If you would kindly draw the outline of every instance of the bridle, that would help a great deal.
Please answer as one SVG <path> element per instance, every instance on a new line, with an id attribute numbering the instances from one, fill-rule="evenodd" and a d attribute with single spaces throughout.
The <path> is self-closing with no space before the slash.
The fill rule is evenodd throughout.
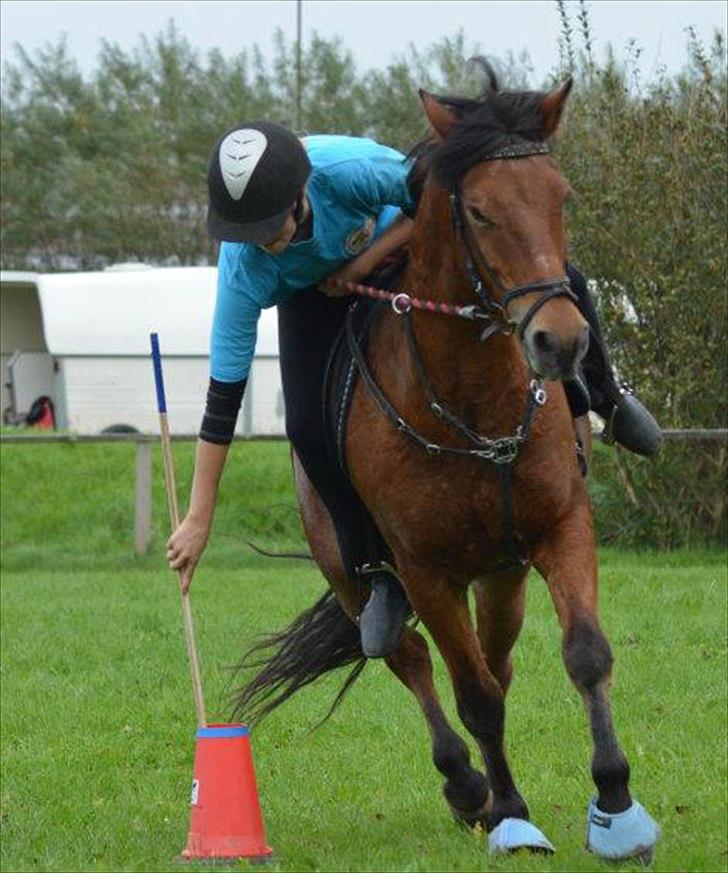
<path id="1" fill-rule="evenodd" d="M 508 307 L 516 299 L 534 293 L 541 295 L 530 307 L 518 323 L 515 331 L 521 342 L 529 324 L 538 311 L 551 300 L 558 297 L 566 297 L 575 303 L 577 299 L 570 286 L 570 281 L 566 275 L 546 279 L 538 282 L 507 288 L 496 271 L 489 263 L 485 254 L 475 241 L 466 218 L 461 196 L 458 188 L 452 188 L 449 197 L 453 224 L 465 247 L 465 266 L 473 289 L 493 323 L 480 336 L 483 342 L 496 332 L 512 332 L 514 323 L 508 314 Z M 534 155 L 549 154 L 548 144 L 521 140 L 515 141 L 483 158 L 483 162 L 494 160 L 512 159 Z M 489 284 L 502 295 L 497 300 L 489 290 Z M 483 283 L 482 274 L 487 275 L 488 285 Z"/>

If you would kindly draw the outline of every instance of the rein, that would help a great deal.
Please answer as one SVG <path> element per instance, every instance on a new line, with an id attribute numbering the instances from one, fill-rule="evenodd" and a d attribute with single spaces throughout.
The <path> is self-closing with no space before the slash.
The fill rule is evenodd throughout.
<path id="1" fill-rule="evenodd" d="M 482 305 L 456 305 L 419 298 L 403 292 L 392 292 L 361 284 L 336 280 L 330 283 L 359 295 L 388 301 L 396 315 L 401 317 L 409 352 L 432 413 L 472 445 L 469 449 L 443 445 L 429 440 L 408 423 L 386 397 L 371 373 L 354 328 L 353 319 L 357 304 L 350 306 L 346 324 L 347 340 L 352 355 L 370 393 L 380 411 L 401 432 L 432 456 L 448 455 L 475 458 L 494 464 L 498 470 L 501 487 L 501 523 L 503 544 L 511 559 L 500 571 L 527 564 L 528 560 L 518 544 L 513 515 L 513 471 L 521 446 L 527 441 L 536 410 L 545 404 L 547 396 L 542 380 L 531 375 L 526 406 L 521 422 L 513 435 L 492 439 L 479 434 L 463 422 L 444 404 L 437 399 L 418 348 L 412 327 L 411 313 L 413 309 L 462 318 L 470 321 L 481 320 L 489 322 L 479 339 L 483 342 L 498 332 L 516 333 L 521 342 L 529 324 L 541 307 L 554 298 L 564 297 L 577 302 L 567 276 L 554 277 L 538 282 L 507 288 L 473 239 L 465 214 L 459 191 L 453 189 L 450 193 L 451 214 L 456 234 L 462 240 L 465 251 L 465 266 L 473 290 Z M 546 144 L 522 142 L 492 155 L 487 160 L 516 158 L 549 152 Z M 514 300 L 534 292 L 540 295 L 517 324 L 508 316 L 507 309 Z M 497 300 L 481 277 L 484 273 L 490 285 L 503 295 Z"/>
<path id="2" fill-rule="evenodd" d="M 427 299 L 421 299 L 404 292 L 393 292 L 367 285 L 334 279 L 326 281 L 329 284 L 347 290 L 349 293 L 389 302 L 396 315 L 405 315 L 412 309 L 463 318 L 468 320 L 485 319 L 490 319 L 490 315 L 483 309 L 475 305 L 460 306 Z"/>

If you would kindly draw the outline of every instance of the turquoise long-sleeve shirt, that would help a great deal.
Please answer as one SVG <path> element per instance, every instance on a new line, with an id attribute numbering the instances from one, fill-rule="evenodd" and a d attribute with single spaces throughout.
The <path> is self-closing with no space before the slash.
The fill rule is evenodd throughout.
<path id="1" fill-rule="evenodd" d="M 313 214 L 312 236 L 308 239 L 292 243 L 279 255 L 269 254 L 254 244 L 222 242 L 219 254 L 217 296 L 211 336 L 210 370 L 212 378 L 221 382 L 236 382 L 248 376 L 255 349 L 258 320 L 262 309 L 276 305 L 302 289 L 310 287 L 368 247 L 394 220 L 402 210 L 411 210 L 412 202 L 406 182 L 409 165 L 402 154 L 370 139 L 316 134 L 303 140 L 313 167 L 306 190 Z"/>

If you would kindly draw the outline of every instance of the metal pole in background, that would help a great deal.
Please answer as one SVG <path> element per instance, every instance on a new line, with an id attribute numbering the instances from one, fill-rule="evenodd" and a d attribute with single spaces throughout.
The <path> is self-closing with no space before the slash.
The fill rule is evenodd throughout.
<path id="1" fill-rule="evenodd" d="M 138 556 L 142 556 L 147 553 L 152 537 L 152 459 L 150 442 L 145 440 L 136 442 L 134 530 L 135 551 Z"/>
<path id="2" fill-rule="evenodd" d="M 296 50 L 296 133 L 302 133 L 302 110 L 301 95 L 302 87 L 302 0 L 296 0 L 297 8 L 297 27 Z"/>

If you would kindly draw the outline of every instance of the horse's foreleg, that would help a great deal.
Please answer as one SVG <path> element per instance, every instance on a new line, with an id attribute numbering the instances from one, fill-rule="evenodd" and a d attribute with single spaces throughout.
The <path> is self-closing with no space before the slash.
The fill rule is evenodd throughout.
<path id="1" fill-rule="evenodd" d="M 625 755 L 620 749 L 612 722 L 609 694 L 612 660 L 610 645 L 599 626 L 597 603 L 598 573 L 592 523 L 586 506 L 569 516 L 537 549 L 534 556 L 534 564 L 546 580 L 563 631 L 562 650 L 567 673 L 583 698 L 589 715 L 594 745 L 592 772 L 599 794 L 599 808 L 610 813 L 620 812 L 630 807 L 631 799 L 628 787 L 629 768 Z"/>
<path id="2" fill-rule="evenodd" d="M 488 668 L 498 681 L 505 695 L 510 685 L 513 669 L 511 651 L 519 635 L 523 622 L 525 610 L 525 581 L 528 570 L 519 570 L 511 574 L 494 576 L 476 583 L 474 587 L 477 617 L 477 633 Z"/>
<path id="3" fill-rule="evenodd" d="M 445 779 L 443 791 L 455 818 L 473 827 L 476 823 L 484 824 L 491 807 L 488 781 L 481 772 L 472 767 L 468 747 L 461 737 L 454 731 L 443 712 L 433 680 L 432 665 L 427 644 L 422 635 L 407 627 L 396 652 L 386 659 L 388 665 L 404 685 L 412 691 L 424 714 L 431 735 L 433 762 Z"/>
<path id="4" fill-rule="evenodd" d="M 528 819 L 528 809 L 513 780 L 506 758 L 503 744 L 505 711 L 503 691 L 499 682 L 488 668 L 473 627 L 467 604 L 466 592 L 450 586 L 425 568 L 406 567 L 402 564 L 402 574 L 412 605 L 432 635 L 444 659 L 453 683 L 458 713 L 464 725 L 477 741 L 482 752 L 493 794 L 493 808 L 488 820 L 489 828 L 495 827 L 504 818 Z"/>
<path id="5" fill-rule="evenodd" d="M 591 514 L 584 494 L 583 502 L 536 548 L 533 563 L 546 580 L 563 631 L 562 650 L 567 673 L 583 698 L 590 722 L 593 743 L 592 774 L 598 793 L 596 808 L 590 807 L 588 846 L 602 856 L 616 859 L 649 853 L 657 838 L 657 826 L 639 804 L 633 802 L 629 789 L 630 768 L 616 737 L 609 699 L 610 678 L 613 658 L 609 644 L 599 625 L 597 604 L 598 572 Z"/>

